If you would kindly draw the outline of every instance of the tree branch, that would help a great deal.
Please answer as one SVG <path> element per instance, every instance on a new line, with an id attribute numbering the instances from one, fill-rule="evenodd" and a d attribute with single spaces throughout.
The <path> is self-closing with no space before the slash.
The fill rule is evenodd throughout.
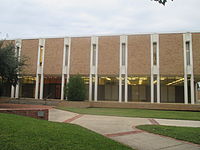
<path id="1" fill-rule="evenodd" d="M 165 7 L 165 3 L 168 1 L 166 0 L 153 0 L 158 2 L 159 2 L 159 3 L 164 5 Z M 170 0 L 172 1 L 174 0 Z"/>

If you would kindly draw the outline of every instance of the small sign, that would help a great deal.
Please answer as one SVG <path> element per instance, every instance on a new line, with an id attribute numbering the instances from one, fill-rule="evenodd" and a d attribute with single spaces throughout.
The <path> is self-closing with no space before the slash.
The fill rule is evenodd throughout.
<path id="1" fill-rule="evenodd" d="M 200 82 L 197 82 L 197 90 L 200 91 Z"/>
<path id="2" fill-rule="evenodd" d="M 38 117 L 44 117 L 44 111 L 38 111 Z"/>

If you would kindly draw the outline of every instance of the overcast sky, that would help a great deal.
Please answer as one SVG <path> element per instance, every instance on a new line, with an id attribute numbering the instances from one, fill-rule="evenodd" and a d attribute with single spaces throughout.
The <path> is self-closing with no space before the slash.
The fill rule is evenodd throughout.
<path id="1" fill-rule="evenodd" d="M 175 1 L 168 0 L 168 3 L 164 6 L 153 1 L 149 0 L 0 0 L 0 38 L 5 37 L 7 33 L 10 38 L 29 38 L 46 37 L 69 36 L 76 36 L 110 34 L 125 34 L 144 33 L 167 32 L 177 32 L 196 31 L 200 31 L 200 0 L 173 0 Z"/>

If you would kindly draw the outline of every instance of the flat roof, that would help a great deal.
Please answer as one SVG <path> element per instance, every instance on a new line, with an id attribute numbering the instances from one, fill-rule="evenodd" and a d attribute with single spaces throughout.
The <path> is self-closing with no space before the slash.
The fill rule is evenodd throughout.
<path id="1" fill-rule="evenodd" d="M 122 34 L 102 34 L 86 35 L 82 35 L 66 36 L 51 36 L 37 37 L 21 38 L 9 38 L 5 40 L 17 40 L 21 39 L 24 40 L 39 39 L 44 39 L 59 38 L 65 38 L 69 37 L 73 38 L 80 37 L 82 38 L 87 37 L 98 36 L 96 37 L 110 36 L 114 36 L 129 35 L 127 36 L 132 35 L 144 35 L 159 34 L 176 34 L 191 33 L 200 33 L 200 31 L 195 31 L 189 32 L 191 31 L 185 31 L 187 32 L 181 31 L 183 32 L 160 32 L 144 33 L 132 33 L 124 34 L 126 33 Z"/>

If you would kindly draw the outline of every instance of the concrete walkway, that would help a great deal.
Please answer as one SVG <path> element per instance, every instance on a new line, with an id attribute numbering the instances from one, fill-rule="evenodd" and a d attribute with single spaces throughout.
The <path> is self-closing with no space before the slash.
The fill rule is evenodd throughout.
<path id="1" fill-rule="evenodd" d="M 71 123 L 79 125 L 89 129 L 117 141 L 130 146 L 135 149 L 142 150 L 200 150 L 200 145 L 190 143 L 163 136 L 158 135 L 146 132 L 135 128 L 136 125 L 153 124 L 167 125 L 178 126 L 183 126 L 200 127 L 200 121 L 175 120 L 165 119 L 157 119 L 143 118 L 121 117 L 111 116 L 89 115 L 82 115 L 75 113 L 60 110 L 56 109 L 51 109 L 49 113 L 49 120 L 51 121 Z"/>

